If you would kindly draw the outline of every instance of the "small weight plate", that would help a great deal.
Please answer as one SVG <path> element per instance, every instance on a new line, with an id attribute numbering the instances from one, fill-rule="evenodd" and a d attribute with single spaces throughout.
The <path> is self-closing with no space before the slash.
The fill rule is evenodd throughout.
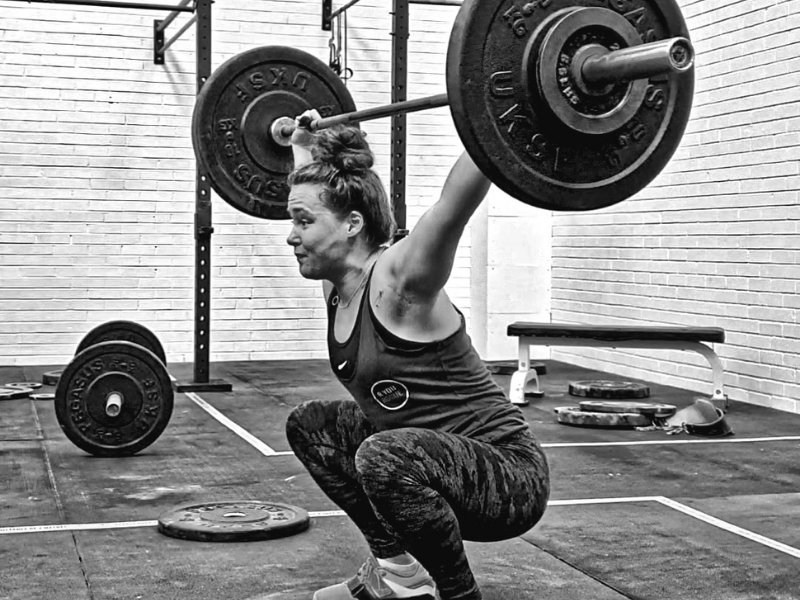
<path id="1" fill-rule="evenodd" d="M 639 413 L 653 417 L 664 418 L 672 416 L 676 412 L 677 407 L 669 404 L 651 403 L 628 401 L 589 400 L 579 402 L 579 406 L 582 411 L 612 413 Z"/>
<path id="2" fill-rule="evenodd" d="M 82 339 L 77 348 L 76 354 L 97 343 L 111 341 L 124 341 L 136 344 L 154 353 L 166 367 L 167 363 L 166 355 L 162 345 L 157 336 L 143 325 L 130 321 L 119 320 L 105 323 L 94 328 Z"/>
<path id="3" fill-rule="evenodd" d="M 217 194 L 236 209 L 255 217 L 270 219 L 289 219 L 287 178 L 293 167 L 292 149 L 276 142 L 269 132 L 274 120 L 283 117 L 294 118 L 313 107 L 324 117 L 355 111 L 355 105 L 347 88 L 339 77 L 322 61 L 299 49 L 282 46 L 264 46 L 248 50 L 231 58 L 216 69 L 203 86 L 197 98 L 192 121 L 192 140 L 196 156 Z"/>
<path id="4" fill-rule="evenodd" d="M 628 22 L 626 28 L 615 24 L 621 19 L 608 19 L 609 26 L 594 24 L 594 16 L 564 41 L 565 52 L 549 51 L 553 70 L 572 68 L 559 63 L 563 55 L 569 60 L 583 43 L 628 46 L 628 34 L 617 35 L 619 29 L 634 30 L 641 44 L 677 37 L 689 38 L 689 32 L 677 3 L 673 0 L 607 0 L 601 8 L 595 0 L 544 0 L 514 3 L 500 0 L 464 0 L 455 21 L 448 47 L 446 81 L 451 112 L 462 143 L 478 167 L 502 190 L 525 203 L 548 210 L 571 211 L 593 210 L 623 201 L 647 186 L 662 170 L 678 147 L 690 115 L 694 85 L 694 67 L 678 74 L 650 77 L 643 92 L 612 84 L 607 94 L 589 98 L 585 95 L 572 97 L 573 88 L 546 90 L 580 100 L 575 108 L 582 111 L 585 122 L 604 123 L 599 127 L 585 126 L 586 132 L 567 125 L 547 99 L 535 72 L 532 79 L 529 71 L 540 64 L 544 42 L 551 30 L 568 15 L 586 9 L 611 11 Z M 605 125 L 619 116 L 618 108 L 626 113 L 626 118 L 609 129 Z M 636 106 L 638 97 L 642 99 L 635 113 L 627 116 L 627 107 Z"/>
<path id="5" fill-rule="evenodd" d="M 267 502 L 245 501 L 227 501 L 182 506 L 166 512 L 158 518 L 158 530 L 165 535 L 186 540 L 216 542 L 244 542 L 266 540 L 289 536 L 305 531 L 310 526 L 310 516 L 304 509 L 294 506 Z"/>
<path id="6" fill-rule="evenodd" d="M 53 400 L 55 399 L 55 394 L 51 393 L 35 393 L 31 394 L 30 398 L 34 400 L 44 401 Z"/>
<path id="7" fill-rule="evenodd" d="M 490 373 L 496 374 L 509 375 L 517 371 L 518 367 L 518 361 L 510 360 L 508 361 L 486 361 L 485 364 Z M 529 362 L 529 370 L 535 370 L 538 375 L 544 375 L 547 371 L 545 364 L 537 362 Z"/>
<path id="8" fill-rule="evenodd" d="M 593 412 L 581 410 L 579 407 L 569 406 L 571 407 L 558 407 L 554 409 L 556 413 L 558 422 L 563 424 L 587 427 L 610 428 L 623 428 L 644 427 L 652 425 L 652 420 L 649 416 L 635 412 L 627 413 Z"/>
<path id="9" fill-rule="evenodd" d="M 10 400 L 28 398 L 33 391 L 33 390 L 29 388 L 7 387 L 0 387 L 0 400 Z"/>
<path id="10" fill-rule="evenodd" d="M 621 400 L 624 399 L 635 399 L 646 398 L 650 396 L 650 387 L 643 384 L 626 381 L 604 380 L 586 380 L 582 381 L 574 381 L 569 383 L 569 391 L 570 395 L 590 398 L 613 399 Z"/>
<path id="11" fill-rule="evenodd" d="M 35 390 L 41 388 L 43 384 L 36 382 L 15 382 L 9 383 L 2 384 L 2 387 L 9 388 L 13 388 Z"/>
<path id="12" fill-rule="evenodd" d="M 96 343 L 80 353 L 64 369 L 55 392 L 55 411 L 58 422 L 67 437 L 81 449 L 98 456 L 128 456 L 140 451 L 154 442 L 167 426 L 173 409 L 174 394 L 166 368 L 156 355 L 139 345 L 122 341 Z M 115 394 L 122 398 L 120 413 L 112 417 L 107 411 L 107 403 Z"/>
<path id="13" fill-rule="evenodd" d="M 42 380 L 42 384 L 50 386 L 56 386 L 63 371 L 61 370 L 57 370 L 43 373 Z"/>

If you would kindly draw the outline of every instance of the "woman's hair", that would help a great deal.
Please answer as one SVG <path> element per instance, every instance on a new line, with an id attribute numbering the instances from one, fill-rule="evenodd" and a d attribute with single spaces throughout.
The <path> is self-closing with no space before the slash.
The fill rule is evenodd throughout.
<path id="1" fill-rule="evenodd" d="M 365 134 L 358 129 L 343 125 L 338 125 L 317 131 L 311 150 L 313 161 L 302 165 L 290 174 L 288 180 L 289 186 L 304 184 L 322 184 L 324 189 L 320 196 L 324 204 L 339 218 L 343 218 L 351 211 L 359 211 L 365 218 L 364 230 L 367 242 L 376 247 L 390 240 L 394 234 L 395 222 L 385 190 L 379 177 L 372 168 L 374 157 L 365 138 Z"/>

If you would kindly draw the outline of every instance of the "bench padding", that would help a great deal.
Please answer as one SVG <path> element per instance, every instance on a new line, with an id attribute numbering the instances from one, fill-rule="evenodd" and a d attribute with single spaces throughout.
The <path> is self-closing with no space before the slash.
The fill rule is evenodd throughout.
<path id="1" fill-rule="evenodd" d="M 632 340 L 649 340 L 707 342 L 723 343 L 725 339 L 724 329 L 715 327 L 682 327 L 660 326 L 602 326 L 525 322 L 517 322 L 509 325 L 507 329 L 507 335 L 515 337 L 537 337 L 587 339 L 592 339 L 610 342 Z"/>

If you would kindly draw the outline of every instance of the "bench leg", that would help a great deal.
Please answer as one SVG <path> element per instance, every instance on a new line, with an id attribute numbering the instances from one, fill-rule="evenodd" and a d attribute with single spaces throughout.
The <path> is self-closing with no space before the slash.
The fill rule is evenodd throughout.
<path id="1" fill-rule="evenodd" d="M 710 399 L 713 403 L 727 413 L 728 407 L 728 399 L 724 392 L 724 388 L 723 379 L 724 373 L 721 361 L 713 349 L 701 343 L 692 345 L 692 349 L 704 356 L 707 360 L 712 369 L 712 394 Z"/>
<path id="2" fill-rule="evenodd" d="M 528 405 L 526 394 L 538 397 L 543 397 L 544 393 L 540 390 L 539 385 L 538 375 L 535 369 L 530 369 L 529 345 L 520 337 L 518 349 L 518 370 L 512 376 L 510 384 L 509 399 L 514 404 L 523 406 Z M 526 390 L 531 382 L 533 384 L 531 390 Z"/>

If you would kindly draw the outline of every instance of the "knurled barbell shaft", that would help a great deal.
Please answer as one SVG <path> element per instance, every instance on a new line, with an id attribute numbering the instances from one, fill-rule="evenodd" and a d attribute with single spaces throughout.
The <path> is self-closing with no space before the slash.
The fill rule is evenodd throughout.
<path id="1" fill-rule="evenodd" d="M 314 120 L 310 124 L 309 128 L 313 131 L 351 122 L 363 122 L 411 112 L 416 112 L 429 109 L 442 107 L 448 105 L 448 99 L 447 94 L 439 94 L 382 106 L 332 116 Z M 280 134 L 286 137 L 290 137 L 295 128 L 294 124 L 282 126 Z"/>
<path id="2" fill-rule="evenodd" d="M 694 64 L 694 53 L 692 45 L 686 38 L 678 37 L 629 47 L 615 51 L 605 52 L 589 56 L 579 68 L 584 81 L 592 85 L 598 85 L 643 79 L 662 74 L 686 71 Z"/>
<path id="3" fill-rule="evenodd" d="M 694 55 L 691 43 L 685 38 L 672 38 L 665 40 L 639 45 L 588 57 L 582 65 L 581 73 L 587 83 L 594 84 L 628 81 L 647 78 L 662 74 L 684 71 L 692 66 Z M 450 103 L 446 93 L 406 101 L 322 118 L 311 121 L 308 128 L 314 131 L 340 124 L 369 121 L 396 115 L 446 106 Z M 279 127 L 273 134 L 288 140 L 296 127 L 292 122 Z"/>

